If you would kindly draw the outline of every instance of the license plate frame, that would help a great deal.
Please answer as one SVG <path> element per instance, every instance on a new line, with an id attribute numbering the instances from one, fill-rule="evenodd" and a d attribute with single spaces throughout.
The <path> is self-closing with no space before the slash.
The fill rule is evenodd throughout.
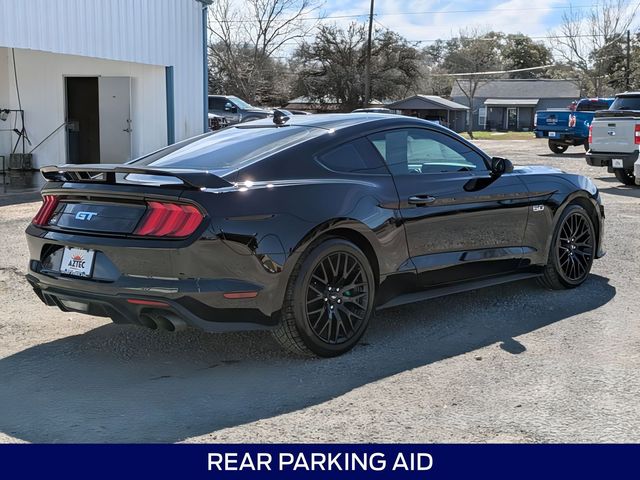
<path id="1" fill-rule="evenodd" d="M 619 159 L 616 158 L 612 159 L 612 167 L 615 168 L 624 168 L 624 166 L 623 159 Z"/>
<path id="2" fill-rule="evenodd" d="M 60 266 L 60 274 L 81 278 L 92 278 L 95 259 L 95 250 L 65 246 L 64 249 Z"/>

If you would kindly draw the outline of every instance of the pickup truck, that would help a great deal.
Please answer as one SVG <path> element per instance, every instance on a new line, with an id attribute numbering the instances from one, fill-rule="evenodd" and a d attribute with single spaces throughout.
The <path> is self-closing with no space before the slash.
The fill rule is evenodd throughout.
<path id="1" fill-rule="evenodd" d="M 573 102 L 569 108 L 537 111 L 534 120 L 535 134 L 537 138 L 548 138 L 550 151 L 561 155 L 571 146 L 583 145 L 585 150 L 589 150 L 588 137 L 589 127 L 594 117 L 595 111 L 609 108 L 614 99 L 610 98 L 587 98 Z"/>
<path id="2" fill-rule="evenodd" d="M 210 114 L 220 116 L 225 118 L 228 124 L 233 124 L 242 123 L 259 119 L 267 118 L 273 115 L 273 111 L 253 106 L 238 97 L 221 95 L 208 95 L 208 110 Z"/>
<path id="3" fill-rule="evenodd" d="M 637 180 L 634 164 L 638 161 L 638 151 L 640 144 L 640 92 L 626 92 L 617 95 L 611 107 L 605 111 L 598 111 L 591 125 L 589 141 L 591 147 L 586 156 L 587 163 L 592 166 L 606 167 L 609 172 L 614 174 L 619 181 L 626 185 L 635 185 Z"/>

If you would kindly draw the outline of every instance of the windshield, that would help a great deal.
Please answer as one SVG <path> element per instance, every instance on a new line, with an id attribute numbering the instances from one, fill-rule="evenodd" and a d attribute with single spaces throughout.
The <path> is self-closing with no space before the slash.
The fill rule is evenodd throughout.
<path id="1" fill-rule="evenodd" d="M 242 109 L 247 109 L 256 108 L 239 98 L 234 96 L 228 96 L 227 98 L 231 100 L 236 106 Z"/>
<path id="2" fill-rule="evenodd" d="M 232 171 L 239 169 L 275 153 L 326 133 L 326 130 L 289 126 L 279 128 L 271 127 L 253 128 L 244 128 L 232 127 L 204 136 L 197 137 L 166 148 L 135 161 L 130 164 L 133 166 L 145 166 L 161 168 L 192 169 L 216 171 L 219 175 L 224 175 Z"/>
<path id="3" fill-rule="evenodd" d="M 622 96 L 616 98 L 610 108 L 612 110 L 629 110 L 640 111 L 640 97 Z"/>

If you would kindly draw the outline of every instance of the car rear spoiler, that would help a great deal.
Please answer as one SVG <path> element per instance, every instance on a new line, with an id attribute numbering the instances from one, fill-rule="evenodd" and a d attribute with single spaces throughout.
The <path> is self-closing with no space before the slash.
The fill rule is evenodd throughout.
<path id="1" fill-rule="evenodd" d="M 136 167 L 117 164 L 87 164 L 79 165 L 46 166 L 41 168 L 41 172 L 46 181 L 59 182 L 78 182 L 82 183 L 91 182 L 113 184 L 119 183 L 117 174 L 136 174 L 152 176 L 172 177 L 181 181 L 186 187 L 195 189 L 210 188 L 221 188 L 233 186 L 228 181 L 207 171 L 191 169 L 171 169 Z"/>

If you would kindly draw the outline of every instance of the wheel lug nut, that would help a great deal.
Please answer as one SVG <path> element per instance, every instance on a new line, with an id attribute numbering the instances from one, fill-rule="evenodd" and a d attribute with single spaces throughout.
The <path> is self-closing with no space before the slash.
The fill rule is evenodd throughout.
<path id="1" fill-rule="evenodd" d="M 327 302 L 328 300 L 328 298 L 324 298 L 324 301 Z"/>
<path id="2" fill-rule="evenodd" d="M 330 309 L 333 310 L 334 308 L 333 304 L 332 306 L 331 304 Z"/>
<path id="3" fill-rule="evenodd" d="M 341 303 L 341 299 L 338 299 L 337 302 L 338 303 L 340 304 Z"/>
<path id="4" fill-rule="evenodd" d="M 340 290 L 340 288 L 336 288 L 336 291 L 339 292 Z"/>

